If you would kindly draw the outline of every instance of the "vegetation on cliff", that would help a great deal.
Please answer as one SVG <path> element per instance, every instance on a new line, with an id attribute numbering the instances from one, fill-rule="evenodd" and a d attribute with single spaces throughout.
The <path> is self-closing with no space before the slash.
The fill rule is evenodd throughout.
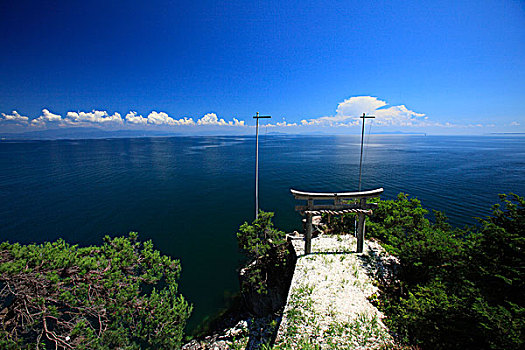
<path id="1" fill-rule="evenodd" d="M 138 242 L 136 233 L 130 233 L 129 237 L 105 238 L 102 246 L 79 247 L 70 245 L 61 239 L 52 243 L 24 245 L 4 243 L 0 244 L 0 307 L 2 327 L 0 331 L 0 348 L 8 349 L 171 349 L 180 347 L 186 321 L 193 309 L 178 292 L 177 280 L 181 269 L 179 262 L 161 254 L 153 248 L 152 241 Z"/>
<path id="2" fill-rule="evenodd" d="M 481 348 L 486 349 L 521 349 L 525 343 L 525 287 L 525 199 L 513 194 L 500 196 L 502 203 L 494 205 L 491 216 L 479 220 L 479 225 L 462 229 L 455 229 L 450 226 L 442 213 L 436 212 L 432 221 L 427 218 L 428 211 L 417 200 L 401 193 L 396 200 L 382 200 L 367 224 L 367 236 L 379 239 L 387 250 L 399 258 L 401 264 L 396 282 L 381 286 L 384 290 L 376 304 L 386 315 L 385 323 L 401 342 L 419 346 L 425 349 Z"/>
<path id="3" fill-rule="evenodd" d="M 260 210 L 257 219 L 250 224 L 246 222 L 240 226 L 237 236 L 239 247 L 249 260 L 250 269 L 246 273 L 246 277 L 243 284 L 241 285 L 241 289 L 254 289 L 260 294 L 264 294 L 268 292 L 268 267 L 275 266 L 279 266 L 286 258 L 287 253 L 279 254 L 286 243 L 286 234 L 282 231 L 276 229 L 273 224 L 272 219 L 275 213 Z"/>
<path id="4" fill-rule="evenodd" d="M 285 233 L 274 228 L 272 220 L 274 213 L 270 212 L 259 211 L 258 218 L 250 224 L 246 222 L 240 227 L 237 235 L 239 247 L 248 259 L 247 265 L 240 270 L 240 277 L 241 292 L 249 311 L 258 316 L 266 316 L 282 308 L 285 304 L 290 282 L 293 275 L 296 258 L 291 245 L 287 242 Z"/>

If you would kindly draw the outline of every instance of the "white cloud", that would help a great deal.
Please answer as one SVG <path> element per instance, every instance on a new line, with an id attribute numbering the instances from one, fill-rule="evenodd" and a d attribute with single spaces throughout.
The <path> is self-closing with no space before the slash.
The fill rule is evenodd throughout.
<path id="1" fill-rule="evenodd" d="M 335 113 L 337 113 L 336 117 L 342 120 L 349 117 L 356 117 L 362 115 L 362 113 L 371 114 L 376 110 L 387 105 L 387 103 L 376 98 L 371 96 L 356 96 L 345 100 L 343 102 L 339 103 Z"/>
<path id="2" fill-rule="evenodd" d="M 91 112 L 68 112 L 66 115 L 65 122 L 72 125 L 84 123 L 93 123 L 100 124 L 113 123 L 122 124 L 123 120 L 120 114 L 116 112 L 112 115 L 110 115 L 105 111 L 100 111 L 94 110 Z"/>
<path id="3" fill-rule="evenodd" d="M 175 125 L 175 120 L 167 115 L 166 113 L 162 112 L 160 112 L 152 111 L 148 116 L 147 120 L 149 124 L 160 125 Z"/>
<path id="4" fill-rule="evenodd" d="M 143 125 L 146 125 L 147 123 L 147 118 L 142 117 L 142 115 L 137 115 L 137 112 L 131 111 L 127 114 L 126 113 L 125 119 L 127 123 Z"/>
<path id="5" fill-rule="evenodd" d="M 386 108 L 377 109 L 374 113 L 376 117 L 374 121 L 376 125 L 382 125 L 411 126 L 422 126 L 428 124 L 419 118 L 426 116 L 422 113 L 418 113 L 408 109 L 405 105 L 400 105 L 396 106 L 393 106 Z"/>
<path id="6" fill-rule="evenodd" d="M 34 126 L 46 126 L 48 122 L 55 123 L 61 123 L 63 120 L 61 116 L 62 115 L 55 114 L 51 112 L 47 109 L 43 109 L 42 111 L 42 115 L 32 120 L 31 123 Z"/>
<path id="7" fill-rule="evenodd" d="M 91 112 L 73 111 L 67 112 L 65 117 L 51 112 L 47 109 L 43 109 L 40 116 L 32 120 L 28 117 L 21 115 L 14 110 L 11 114 L 1 113 L 0 121 L 12 121 L 37 127 L 46 127 L 51 123 L 57 126 L 72 126 L 107 125 L 130 125 L 146 127 L 149 126 L 193 126 L 197 125 L 208 126 L 238 126 L 242 127 L 246 126 L 245 121 L 233 118 L 230 122 L 218 117 L 215 113 L 208 113 L 196 121 L 192 118 L 188 117 L 177 119 L 170 117 L 167 113 L 154 111 L 150 112 L 146 118 L 134 111 L 129 111 L 123 119 L 117 111 L 110 115 L 107 111 L 93 110 Z"/>
<path id="8" fill-rule="evenodd" d="M 27 123 L 29 118 L 25 116 L 20 115 L 17 111 L 12 111 L 12 113 L 10 114 L 1 113 L 4 121 L 11 121 L 25 124 Z"/>
<path id="9" fill-rule="evenodd" d="M 296 123 L 289 123 L 285 121 L 281 121 L 283 122 L 278 122 L 274 124 L 270 123 L 269 123 L 264 126 L 273 127 L 291 127 L 298 126 L 298 124 Z"/>
<path id="10" fill-rule="evenodd" d="M 241 120 L 243 121 L 241 121 L 235 118 L 233 118 L 233 125 L 236 126 L 245 126 L 245 121 Z"/>
<path id="11" fill-rule="evenodd" d="M 201 118 L 197 121 L 198 125 L 227 125 L 227 124 L 224 119 L 219 119 L 215 113 L 208 113 Z"/>
<path id="12" fill-rule="evenodd" d="M 510 123 L 510 126 L 520 126 L 520 123 L 516 121 L 514 121 Z"/>
<path id="13" fill-rule="evenodd" d="M 196 125 L 192 118 L 185 117 L 177 120 L 173 118 L 168 116 L 168 114 L 164 112 L 160 112 L 152 111 L 148 116 L 147 121 L 149 124 L 160 125 L 169 125 L 173 126 L 178 125 Z"/>
<path id="14" fill-rule="evenodd" d="M 239 120 L 235 118 L 231 121 L 226 122 L 225 120 L 221 118 L 219 119 L 215 113 L 208 113 L 201 118 L 197 120 L 197 124 L 200 125 L 204 125 L 225 126 L 245 126 L 245 122 Z"/>
<path id="15" fill-rule="evenodd" d="M 360 123 L 359 117 L 364 113 L 368 115 L 375 115 L 374 124 L 384 126 L 422 126 L 430 124 L 424 121 L 427 119 L 423 113 L 418 113 L 408 109 L 405 105 L 388 106 L 387 102 L 372 96 L 356 96 L 345 100 L 337 105 L 336 116 L 328 116 L 301 121 L 301 125 L 315 125 L 324 126 L 347 127 L 357 125 Z"/>
<path id="16" fill-rule="evenodd" d="M 176 125 L 195 125 L 194 119 L 185 117 L 174 121 L 179 124 Z"/>
<path id="17" fill-rule="evenodd" d="M 306 126 L 316 125 L 319 126 L 348 127 L 358 125 L 360 122 L 358 117 L 351 119 L 347 117 L 343 118 L 337 116 L 332 117 L 324 117 L 313 119 L 306 120 L 306 119 L 301 120 L 301 125 Z"/>

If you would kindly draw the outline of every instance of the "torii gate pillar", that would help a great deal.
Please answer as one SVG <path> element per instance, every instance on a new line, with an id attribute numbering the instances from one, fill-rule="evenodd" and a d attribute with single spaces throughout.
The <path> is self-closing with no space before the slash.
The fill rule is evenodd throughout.
<path id="1" fill-rule="evenodd" d="M 365 222 L 366 224 L 365 215 L 362 211 L 357 214 L 358 216 L 357 238 L 357 253 L 361 253 L 363 252 L 364 244 Z M 360 205 L 363 209 L 366 205 L 366 199 L 361 197 L 360 201 Z"/>

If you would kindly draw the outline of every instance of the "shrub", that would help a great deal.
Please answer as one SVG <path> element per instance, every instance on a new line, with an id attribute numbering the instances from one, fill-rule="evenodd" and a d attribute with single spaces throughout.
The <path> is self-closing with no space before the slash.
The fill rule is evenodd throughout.
<path id="1" fill-rule="evenodd" d="M 427 218 L 428 211 L 422 207 L 421 202 L 400 193 L 396 200 L 382 200 L 367 224 L 367 236 L 378 238 L 389 252 L 399 257 L 401 264 L 397 282 L 382 286 L 382 293 L 378 305 L 388 318 L 384 320 L 399 341 L 427 349 L 479 348 L 484 349 L 519 349 L 523 347 L 525 334 L 524 276 L 525 268 L 525 199 L 514 194 L 500 196 L 503 203 L 495 205 L 491 216 L 479 220 L 479 225 L 461 230 L 452 228 L 443 213 L 435 212 L 433 222 Z"/>
<path id="2" fill-rule="evenodd" d="M 177 280 L 180 273 L 180 263 L 153 249 L 152 241 L 138 242 L 136 233 L 130 233 L 129 237 L 110 238 L 106 236 L 103 245 L 81 248 L 67 244 L 64 240 L 37 245 L 33 244 L 27 245 L 4 243 L 0 244 L 0 298 L 2 313 L 2 328 L 0 332 L 0 348 L 11 349 L 55 348 L 72 349 L 112 349 L 175 348 L 180 347 L 186 321 L 193 309 L 178 292 Z"/>
<path id="3" fill-rule="evenodd" d="M 250 261 L 248 275 L 243 279 L 244 283 L 241 287 L 241 289 L 249 288 L 250 289 L 255 286 L 259 294 L 263 294 L 267 292 L 268 271 L 269 265 L 275 266 L 286 261 L 279 261 L 287 257 L 280 257 L 278 253 L 286 242 L 286 237 L 285 233 L 274 228 L 272 220 L 274 213 L 260 210 L 258 217 L 252 224 L 245 223 L 241 225 L 237 234 L 239 248 L 244 252 Z"/>
<path id="4" fill-rule="evenodd" d="M 466 263 L 467 270 L 466 279 L 478 289 L 472 304 L 472 309 L 478 323 L 478 331 L 485 336 L 487 347 L 494 348 L 516 349 L 525 343 L 525 307 L 524 303 L 525 289 L 525 198 L 510 193 L 510 195 L 500 195 L 501 203 L 494 205 L 492 215 L 479 221 L 480 225 L 472 236 Z"/>
<path id="5" fill-rule="evenodd" d="M 240 277 L 241 291 L 248 310 L 259 316 L 264 316 L 277 311 L 284 306 L 294 269 L 296 257 L 290 244 L 286 240 L 285 233 L 274 228 L 271 220 L 274 214 L 260 211 L 258 217 L 252 224 L 244 223 L 237 234 L 239 246 L 248 258 L 248 264 L 240 270 Z"/>

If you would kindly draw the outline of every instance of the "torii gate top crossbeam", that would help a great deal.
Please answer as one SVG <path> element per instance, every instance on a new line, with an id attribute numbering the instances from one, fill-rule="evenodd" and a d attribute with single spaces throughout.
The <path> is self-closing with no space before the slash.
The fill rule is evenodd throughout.
<path id="1" fill-rule="evenodd" d="M 329 200 L 337 198 L 340 199 L 349 199 L 368 198 L 377 196 L 384 192 L 384 188 L 378 188 L 378 189 L 356 192 L 336 192 L 332 193 L 312 192 L 306 192 L 290 189 L 291 192 L 296 199 L 309 200 Z"/>

